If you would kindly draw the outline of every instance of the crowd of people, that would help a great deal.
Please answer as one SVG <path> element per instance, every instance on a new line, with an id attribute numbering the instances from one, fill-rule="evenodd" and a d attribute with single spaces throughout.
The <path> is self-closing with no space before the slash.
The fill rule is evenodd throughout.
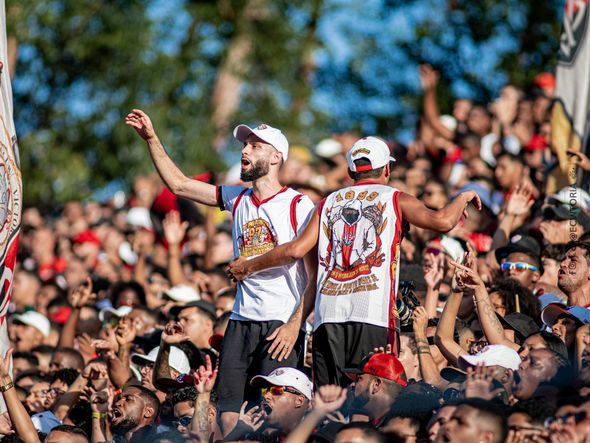
<path id="1" fill-rule="evenodd" d="M 223 174 L 185 175 L 170 158 L 145 112 L 135 109 L 123 121 L 145 141 L 157 173 L 134 178 L 128 198 L 68 203 L 49 214 L 30 207 L 23 211 L 18 260 L 7 322 L 10 348 L 0 360 L 0 392 L 7 411 L 0 416 L 1 442 L 212 442 L 216 441 L 313 442 L 406 442 L 573 443 L 590 441 L 590 198 L 581 179 L 554 191 L 547 176 L 559 166 L 551 145 L 550 110 L 556 82 L 551 73 L 540 74 L 526 91 L 508 84 L 493 103 L 483 104 L 457 99 L 449 115 L 441 115 L 437 102 L 438 74 L 429 66 L 420 66 L 424 103 L 414 142 L 407 146 L 351 131 L 332 135 L 310 148 L 290 144 L 282 131 L 267 124 L 236 127 L 232 136 L 243 146 L 241 161 Z M 590 161 L 582 152 L 569 153 L 578 177 L 590 170 Z"/>

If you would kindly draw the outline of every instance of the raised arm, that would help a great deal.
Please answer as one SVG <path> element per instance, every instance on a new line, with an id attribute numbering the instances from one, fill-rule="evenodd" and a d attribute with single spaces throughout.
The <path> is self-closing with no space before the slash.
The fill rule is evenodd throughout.
<path id="1" fill-rule="evenodd" d="M 419 228 L 427 229 L 438 232 L 448 232 L 456 226 L 460 219 L 461 215 L 467 216 L 466 207 L 472 201 L 476 206 L 478 210 L 481 210 L 481 202 L 478 195 L 473 191 L 465 191 L 458 195 L 455 199 L 440 210 L 432 210 L 426 207 L 421 201 L 410 195 L 402 192 L 399 198 L 399 206 L 401 210 L 403 218 Z"/>
<path id="2" fill-rule="evenodd" d="M 228 272 L 232 278 L 239 281 L 243 280 L 253 273 L 267 269 L 286 265 L 303 258 L 308 252 L 312 250 L 317 243 L 318 239 L 320 218 L 318 210 L 314 210 L 314 214 L 304 230 L 296 239 L 278 246 L 269 252 L 255 258 L 248 260 L 241 256 L 229 264 Z"/>
<path id="3" fill-rule="evenodd" d="M 436 89 L 438 81 L 438 73 L 429 65 L 421 65 L 419 68 L 421 83 L 424 93 L 423 104 L 424 116 L 427 122 L 439 135 L 448 140 L 452 140 L 454 137 L 454 132 L 443 125 L 440 121 L 440 115 L 437 102 L 436 93 Z"/>
<path id="4" fill-rule="evenodd" d="M 19 399 L 12 380 L 10 372 L 10 364 L 12 353 L 12 349 L 8 349 L 4 358 L 0 359 L 0 388 L 7 407 L 10 419 L 19 438 L 26 443 L 36 443 L 40 442 L 34 425 L 24 406 Z"/>
<path id="5" fill-rule="evenodd" d="M 463 272 L 459 276 L 465 286 L 472 288 L 474 291 L 474 300 L 482 329 L 489 344 L 501 344 L 512 348 L 516 350 L 520 348 L 516 343 L 507 339 L 504 333 L 504 328 L 499 320 L 491 302 L 485 285 L 480 277 L 474 264 L 476 259 L 470 255 L 469 260 L 470 267 L 465 266 L 452 261 L 451 264 Z"/>
<path id="6" fill-rule="evenodd" d="M 454 339 L 454 330 L 457 316 L 463 296 L 463 291 L 453 289 L 446 302 L 440 319 L 437 328 L 435 338 L 435 343 L 443 355 L 451 365 L 456 366 L 459 355 L 467 353 Z"/>
<path id="7" fill-rule="evenodd" d="M 211 206 L 217 206 L 217 200 L 216 187 L 212 185 L 196 180 L 191 179 L 183 174 L 166 152 L 154 129 L 149 116 L 139 109 L 133 109 L 131 113 L 127 115 L 125 123 L 134 128 L 140 137 L 146 141 L 154 164 L 160 176 L 168 188 L 177 196 L 193 200 L 194 201 Z"/>

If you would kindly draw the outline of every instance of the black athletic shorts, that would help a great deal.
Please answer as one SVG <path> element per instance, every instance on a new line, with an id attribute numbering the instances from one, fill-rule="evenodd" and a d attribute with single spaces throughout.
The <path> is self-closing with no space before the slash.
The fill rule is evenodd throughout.
<path id="1" fill-rule="evenodd" d="M 377 347 L 386 347 L 388 340 L 388 328 L 359 322 L 347 322 L 345 323 L 325 323 L 319 326 L 313 334 L 312 348 L 313 352 L 313 371 L 314 385 L 319 386 L 330 384 L 335 384 L 345 387 L 352 381 L 343 373 L 342 368 L 354 368 L 358 366 L 363 358 Z"/>
<path id="2" fill-rule="evenodd" d="M 284 323 L 278 320 L 270 321 L 246 321 L 230 320 L 224 336 L 220 357 L 219 374 L 217 382 L 218 406 L 220 412 L 230 411 L 238 413 L 244 401 L 258 401 L 260 397 L 260 390 L 250 387 L 250 380 L 257 375 L 267 375 L 275 369 L 281 367 L 288 367 L 301 368 L 303 350 L 304 333 L 301 332 L 292 352 L 285 361 L 272 360 L 267 351 L 273 342 L 265 339 L 278 327 Z"/>

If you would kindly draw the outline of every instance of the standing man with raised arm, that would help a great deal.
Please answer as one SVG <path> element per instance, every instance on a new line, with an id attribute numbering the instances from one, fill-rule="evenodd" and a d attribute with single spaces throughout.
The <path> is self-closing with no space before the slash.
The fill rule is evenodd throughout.
<path id="1" fill-rule="evenodd" d="M 241 166 L 241 181 L 252 182 L 252 189 L 241 186 L 215 186 L 191 179 L 184 175 L 167 154 L 155 131 L 149 118 L 143 111 L 135 109 L 125 119 L 147 143 L 154 164 L 163 181 L 175 195 L 232 212 L 234 256 L 256 257 L 294 239 L 303 229 L 313 210 L 313 204 L 310 199 L 279 183 L 278 176 L 281 165 L 287 160 L 289 143 L 280 130 L 263 124 L 254 129 L 242 124 L 234 128 L 234 137 L 243 143 Z M 258 396 L 260 392 L 253 392 L 248 382 L 254 375 L 267 374 L 278 367 L 287 366 L 298 367 L 304 337 L 300 332 L 303 306 L 302 297 L 307 281 L 305 265 L 301 259 L 259 274 L 238 286 L 235 305 L 225 336 L 220 358 L 218 384 L 219 404 L 223 434 L 227 435 L 237 422 L 242 402 Z M 307 266 L 310 273 L 311 293 L 315 295 L 315 273 L 318 265 Z"/>
<path id="2" fill-rule="evenodd" d="M 251 259 L 242 256 L 230 264 L 229 271 L 236 279 L 248 281 L 250 275 L 261 270 L 287 264 L 304 256 L 317 244 L 319 265 L 315 306 L 313 347 L 314 381 L 319 385 L 332 384 L 347 385 L 347 380 L 342 368 L 358 366 L 362 358 L 375 348 L 384 347 L 390 342 L 397 356 L 397 296 L 400 244 L 403 232 L 402 223 L 407 221 L 421 228 L 442 232 L 450 231 L 458 222 L 472 200 L 481 210 L 481 203 L 475 191 L 463 192 L 445 207 L 437 211 L 430 210 L 414 197 L 389 186 L 390 162 L 394 161 L 385 142 L 375 137 L 366 137 L 357 141 L 347 154 L 349 174 L 355 183 L 351 186 L 332 193 L 320 203 L 305 231 L 295 240 L 279 247 L 262 256 Z"/>

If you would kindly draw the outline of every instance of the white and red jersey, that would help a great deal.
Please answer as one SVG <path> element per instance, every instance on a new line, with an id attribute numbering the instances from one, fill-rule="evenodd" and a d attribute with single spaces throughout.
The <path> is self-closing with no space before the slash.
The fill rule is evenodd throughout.
<path id="1" fill-rule="evenodd" d="M 239 255 L 250 259 L 270 251 L 276 246 L 293 240 L 303 229 L 313 213 L 314 205 L 309 198 L 288 187 L 284 187 L 276 194 L 264 200 L 260 201 L 250 188 L 239 186 L 219 186 L 217 190 L 219 207 L 232 212 L 233 220 L 232 234 L 235 258 Z M 289 265 L 268 269 L 252 275 L 238 284 L 236 298 L 231 319 L 259 321 L 279 320 L 287 322 L 297 307 L 307 282 L 303 259 Z"/>
<path id="2" fill-rule="evenodd" d="M 402 237 L 402 222 L 398 202 L 400 190 L 371 181 L 363 181 L 332 193 L 319 205 L 320 221 L 318 251 L 319 263 L 315 312 L 314 329 L 325 323 L 360 322 L 395 329 L 397 316 L 396 301 L 399 270 L 399 248 Z"/>

